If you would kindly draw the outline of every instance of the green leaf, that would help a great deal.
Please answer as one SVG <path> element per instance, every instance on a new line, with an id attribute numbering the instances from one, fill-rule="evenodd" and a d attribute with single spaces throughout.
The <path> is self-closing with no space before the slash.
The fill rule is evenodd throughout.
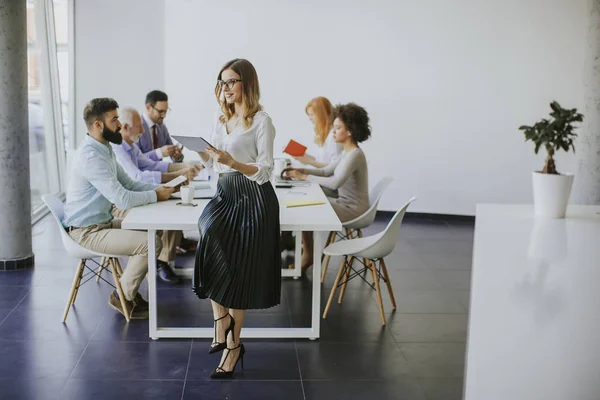
<path id="1" fill-rule="evenodd" d="M 536 154 L 543 145 L 550 156 L 556 151 L 561 149 L 568 152 L 571 148 L 574 152 L 573 138 L 577 137 L 576 127 L 572 123 L 582 122 L 584 117 L 581 113 L 578 113 L 576 108 L 570 109 L 563 109 L 557 101 L 551 101 L 550 106 L 551 110 L 550 115 L 550 119 L 543 118 L 535 123 L 533 126 L 521 125 L 518 129 L 524 132 L 525 141 L 532 141 L 535 145 L 534 150 Z"/>

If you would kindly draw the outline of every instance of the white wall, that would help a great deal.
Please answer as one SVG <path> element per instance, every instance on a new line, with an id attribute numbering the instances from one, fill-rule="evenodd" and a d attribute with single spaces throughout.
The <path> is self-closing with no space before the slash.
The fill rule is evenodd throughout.
<path id="1" fill-rule="evenodd" d="M 584 48 L 587 23 L 586 0 L 516 0 L 479 2 L 466 0 L 387 0 L 350 2 L 342 0 L 307 0 L 294 3 L 274 0 L 230 1 L 148 0 L 106 1 L 76 0 L 76 106 L 78 138 L 86 133 L 81 118 L 84 103 L 93 97 L 112 96 L 122 103 L 142 108 L 145 94 L 152 89 L 166 89 L 172 110 L 166 121 L 173 134 L 208 135 L 216 105 L 213 93 L 216 76 L 222 64 L 235 57 L 248 58 L 258 70 L 262 92 L 262 102 L 277 127 L 276 147 L 281 149 L 291 137 L 310 145 L 313 130 L 303 111 L 310 98 L 324 94 L 336 103 L 353 101 L 365 107 L 372 117 L 373 138 L 362 145 L 368 157 L 371 184 L 388 173 L 395 179 L 379 208 L 393 211 L 412 194 L 419 197 L 411 211 L 472 215 L 478 202 L 524 203 L 532 201 L 530 171 L 543 166 L 543 154 L 536 157 L 517 129 L 520 124 L 532 123 L 548 113 L 547 103 L 554 99 L 569 107 L 582 108 Z M 574 171 L 574 156 L 561 154 L 558 159 L 559 170 Z"/>
<path id="2" fill-rule="evenodd" d="M 75 76 L 76 128 L 78 144 L 87 131 L 82 116 L 85 105 L 91 99 L 97 97 L 114 97 L 121 106 L 131 105 L 141 110 L 144 106 L 145 95 L 152 89 L 164 89 L 165 70 L 164 65 L 164 21 L 165 0 L 104 0 L 100 2 L 96 0 L 75 0 Z"/>
<path id="3" fill-rule="evenodd" d="M 548 113 L 547 104 L 554 99 L 569 107 L 583 107 L 583 67 L 586 24 L 586 0 L 508 1 L 429 0 L 425 1 L 389 0 L 350 2 L 346 0 L 308 0 L 294 3 L 274 0 L 246 1 L 242 0 L 208 1 L 169 0 L 165 18 L 165 83 L 173 110 L 168 121 L 171 130 L 182 134 L 204 135 L 209 132 L 215 105 L 213 89 L 220 65 L 237 56 L 249 59 L 258 70 L 265 108 L 273 118 L 278 134 L 276 145 L 281 148 L 291 137 L 308 144 L 312 139 L 312 128 L 304 113 L 304 106 L 313 96 L 324 95 L 336 103 L 354 101 L 368 109 L 372 119 L 373 137 L 363 145 L 368 157 L 371 185 L 382 175 L 394 175 L 394 181 L 380 208 L 394 210 L 410 195 L 419 196 L 411 211 L 472 215 L 478 202 L 531 202 L 531 171 L 543 166 L 543 156 L 534 157 L 531 143 L 525 144 L 518 125 L 531 123 Z M 574 170 L 574 157 L 561 155 L 557 165 L 564 171 Z"/>

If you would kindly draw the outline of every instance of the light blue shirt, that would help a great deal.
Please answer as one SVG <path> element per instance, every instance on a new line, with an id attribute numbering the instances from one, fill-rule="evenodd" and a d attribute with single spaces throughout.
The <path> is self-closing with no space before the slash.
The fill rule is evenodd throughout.
<path id="1" fill-rule="evenodd" d="M 127 175 L 117 161 L 114 153 L 110 145 L 105 145 L 88 135 L 72 159 L 71 172 L 67 192 L 63 225 L 67 227 L 86 227 L 96 224 L 105 224 L 114 219 L 111 212 L 113 204 L 120 209 L 125 210 L 142 205 L 157 202 L 157 196 L 154 190 L 155 185 L 134 181 Z"/>
<path id="2" fill-rule="evenodd" d="M 152 160 L 142 153 L 138 146 L 134 142 L 131 146 L 124 140 L 121 145 L 111 144 L 118 162 L 131 179 L 147 183 L 160 184 L 162 179 L 162 173 L 168 172 L 169 163 L 164 161 L 156 161 Z"/>

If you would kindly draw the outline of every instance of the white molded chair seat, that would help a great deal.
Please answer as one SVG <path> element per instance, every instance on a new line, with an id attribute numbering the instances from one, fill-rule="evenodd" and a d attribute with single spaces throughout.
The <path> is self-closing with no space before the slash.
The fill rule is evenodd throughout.
<path id="1" fill-rule="evenodd" d="M 334 232 L 331 232 L 326 242 L 325 246 L 328 246 L 336 241 L 336 235 L 344 239 L 352 239 L 355 232 L 357 237 L 362 237 L 362 230 L 372 224 L 376 216 L 378 204 L 387 188 L 392 181 L 392 177 L 384 177 L 375 185 L 369 194 L 370 208 L 358 217 L 352 220 L 341 223 L 345 231 L 345 235 Z M 323 283 L 328 268 L 330 256 L 325 253 L 324 263 L 322 269 L 321 283 Z"/>
<path id="2" fill-rule="evenodd" d="M 345 240 L 331 244 L 324 249 L 324 253 L 328 256 L 344 256 L 331 293 L 322 318 L 326 318 L 337 288 L 342 286 L 338 303 L 342 301 L 348 281 L 358 276 L 365 280 L 362 276 L 362 271 L 358 271 L 352 268 L 352 264 L 356 260 L 363 264 L 365 268 L 371 272 L 377 296 L 378 304 L 383 325 L 386 323 L 384 313 L 379 282 L 382 277 L 387 286 L 394 310 L 396 306 L 393 292 L 384 259 L 394 250 L 402 221 L 408 207 L 416 198 L 412 197 L 397 211 L 388 224 L 384 231 L 371 236 Z M 379 261 L 379 268 L 376 266 Z"/>
<path id="3" fill-rule="evenodd" d="M 369 194 L 369 199 L 370 205 L 369 209 L 360 216 L 352 220 L 342 223 L 343 228 L 358 230 L 366 228 L 372 224 L 376 216 L 378 204 L 384 192 L 392 181 L 392 177 L 384 177 L 375 185 Z"/>
<path id="4" fill-rule="evenodd" d="M 62 220 L 64 217 L 64 203 L 54 195 L 43 195 L 42 199 L 49 209 L 59 227 L 59 230 L 63 244 L 68 254 L 79 259 L 88 259 L 101 257 L 118 258 L 118 255 L 106 254 L 93 251 L 82 246 L 72 239 L 62 224 Z"/>
<path id="5" fill-rule="evenodd" d="M 97 275 L 97 282 L 101 277 L 102 270 L 110 265 L 115 285 L 121 301 L 121 305 L 125 311 L 127 323 L 130 319 L 129 312 L 126 302 L 119 279 L 122 274 L 122 269 L 117 255 L 93 251 L 80 245 L 70 237 L 62 223 L 64 216 L 64 205 L 62 201 L 55 196 L 49 194 L 42 196 L 42 199 L 49 209 L 58 226 L 63 245 L 68 254 L 80 260 L 75 275 L 65 311 L 63 317 L 63 322 L 65 322 L 70 308 L 75 302 L 81 282 L 85 268 L 87 268 Z M 97 271 L 92 271 L 86 264 L 86 260 L 91 260 L 94 258 L 103 258 Z"/>
<path id="6" fill-rule="evenodd" d="M 368 252 L 373 246 L 379 240 L 383 233 L 382 232 L 375 235 L 366 237 L 346 240 L 333 243 L 324 249 L 324 254 L 331 256 L 352 256 L 364 258 L 371 258 L 373 257 L 368 257 L 362 254 L 364 252 Z"/>

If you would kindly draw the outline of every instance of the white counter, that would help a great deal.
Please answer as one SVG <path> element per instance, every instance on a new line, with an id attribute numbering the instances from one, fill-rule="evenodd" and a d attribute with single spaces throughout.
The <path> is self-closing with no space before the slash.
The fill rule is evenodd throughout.
<path id="1" fill-rule="evenodd" d="M 566 220 L 543 220 L 534 218 L 532 206 L 478 205 L 476 219 L 465 381 L 465 400 L 600 400 L 600 207 L 574 206 L 569 208 Z"/>

